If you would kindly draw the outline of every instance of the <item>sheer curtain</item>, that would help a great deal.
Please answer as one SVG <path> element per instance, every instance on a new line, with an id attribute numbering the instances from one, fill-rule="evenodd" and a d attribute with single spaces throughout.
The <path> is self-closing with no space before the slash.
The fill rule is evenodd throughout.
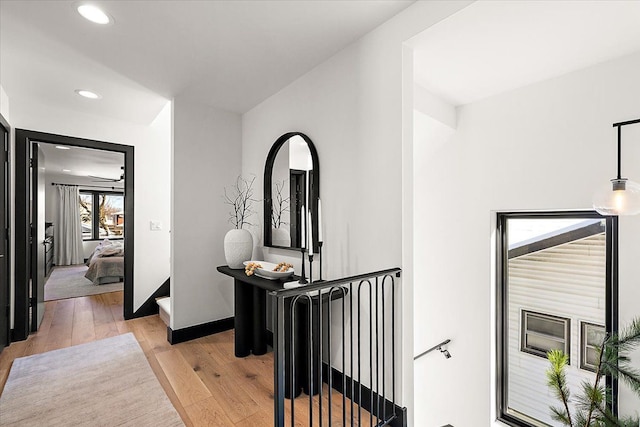
<path id="1" fill-rule="evenodd" d="M 79 191 L 78 186 L 56 185 L 59 197 L 57 215 L 54 231 L 55 235 L 55 246 L 54 250 L 56 262 L 56 265 L 67 265 L 82 264 L 84 259 L 82 240 L 82 232 L 79 201 Z"/>

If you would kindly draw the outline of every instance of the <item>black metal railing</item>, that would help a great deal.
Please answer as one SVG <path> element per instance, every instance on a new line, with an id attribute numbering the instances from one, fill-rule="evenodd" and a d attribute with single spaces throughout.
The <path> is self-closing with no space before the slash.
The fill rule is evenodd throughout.
<path id="1" fill-rule="evenodd" d="M 402 425 L 406 423 L 405 410 L 396 404 L 396 334 L 397 296 L 401 270 L 396 268 L 336 280 L 316 282 L 303 286 L 271 292 L 275 302 L 273 311 L 274 379 L 274 425 L 278 427 L 300 424 L 300 418 L 308 418 L 308 426 L 332 425 L 334 421 L 343 426 L 368 426 Z"/>

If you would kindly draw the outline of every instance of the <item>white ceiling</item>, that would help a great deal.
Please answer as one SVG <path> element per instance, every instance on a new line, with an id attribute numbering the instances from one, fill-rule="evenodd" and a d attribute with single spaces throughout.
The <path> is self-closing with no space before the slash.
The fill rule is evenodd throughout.
<path id="1" fill-rule="evenodd" d="M 414 65 L 415 82 L 452 105 L 463 105 L 513 89 L 558 76 L 640 50 L 640 1 L 477 1 L 412 39 L 410 44 L 415 48 Z"/>
<path id="2" fill-rule="evenodd" d="M 99 26 L 83 19 L 74 8 L 75 1 L 20 1 L 0 0 L 0 70 L 3 86 L 9 97 L 35 101 L 70 110 L 78 110 L 148 124 L 170 98 L 180 94 L 212 106 L 241 113 L 250 109 L 369 31 L 410 5 L 413 1 L 386 0 L 213 1 L 94 1 L 116 20 L 113 25 Z M 92 90 L 103 95 L 100 101 L 83 100 L 72 91 L 79 88 Z"/>
<path id="3" fill-rule="evenodd" d="M 67 176 L 70 179 L 59 183 L 76 183 L 80 177 L 88 183 L 95 181 L 96 186 L 103 182 L 107 182 L 111 187 L 112 183 L 97 179 L 87 177 L 90 176 L 114 179 L 119 179 L 122 172 L 121 168 L 124 164 L 124 154 L 114 152 L 92 149 L 77 147 L 71 147 L 67 150 L 57 149 L 55 145 L 46 143 L 39 143 L 45 157 L 45 173 L 54 177 L 58 180 L 64 180 Z M 70 172 L 62 171 L 67 168 Z"/>

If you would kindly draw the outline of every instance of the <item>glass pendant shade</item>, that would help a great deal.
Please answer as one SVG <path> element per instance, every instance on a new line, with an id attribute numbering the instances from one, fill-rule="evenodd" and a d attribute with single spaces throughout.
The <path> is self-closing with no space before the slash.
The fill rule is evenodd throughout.
<path id="1" fill-rule="evenodd" d="M 597 190 L 593 198 L 593 207 L 599 213 L 606 216 L 631 215 L 635 215 L 640 213 L 640 184 L 630 181 L 625 178 L 619 179 L 612 179 L 610 183 Z"/>

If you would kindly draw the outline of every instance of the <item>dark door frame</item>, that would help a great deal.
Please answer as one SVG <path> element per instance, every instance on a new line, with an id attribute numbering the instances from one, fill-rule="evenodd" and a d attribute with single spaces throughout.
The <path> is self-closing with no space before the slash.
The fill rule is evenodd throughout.
<path id="1" fill-rule="evenodd" d="M 5 315 L 3 311 L 2 317 L 7 319 L 6 330 L 6 343 L 0 342 L 0 351 L 11 343 L 10 310 L 12 305 L 11 296 L 11 274 L 10 270 L 11 262 L 11 250 L 10 237 L 11 233 L 10 220 L 11 216 L 10 203 L 11 198 L 10 189 L 11 176 L 10 169 L 10 148 L 11 128 L 7 120 L 0 113 L 0 125 L 7 134 L 6 143 L 1 149 L 5 151 L 6 161 L 6 166 L 4 197 L 2 208 L 5 215 L 5 224 L 0 224 L 0 226 L 5 228 L 6 244 L 5 249 L 6 277 L 0 277 L 0 280 L 6 281 L 6 294 L 7 308 L 0 307 L 1 310 L 7 310 Z"/>
<path id="2" fill-rule="evenodd" d="M 15 307 L 14 340 L 25 340 L 29 334 L 29 293 L 30 263 L 29 254 L 31 249 L 30 234 L 30 156 L 32 144 L 38 142 L 72 146 L 124 153 L 125 176 L 125 198 L 124 205 L 125 217 L 131 220 L 125 221 L 124 230 L 125 255 L 124 268 L 125 272 L 124 287 L 124 318 L 129 319 L 134 317 L 133 304 L 134 274 L 134 147 L 125 145 L 21 129 L 16 129 L 15 134 L 15 238 L 15 254 L 23 254 L 15 257 Z"/>

